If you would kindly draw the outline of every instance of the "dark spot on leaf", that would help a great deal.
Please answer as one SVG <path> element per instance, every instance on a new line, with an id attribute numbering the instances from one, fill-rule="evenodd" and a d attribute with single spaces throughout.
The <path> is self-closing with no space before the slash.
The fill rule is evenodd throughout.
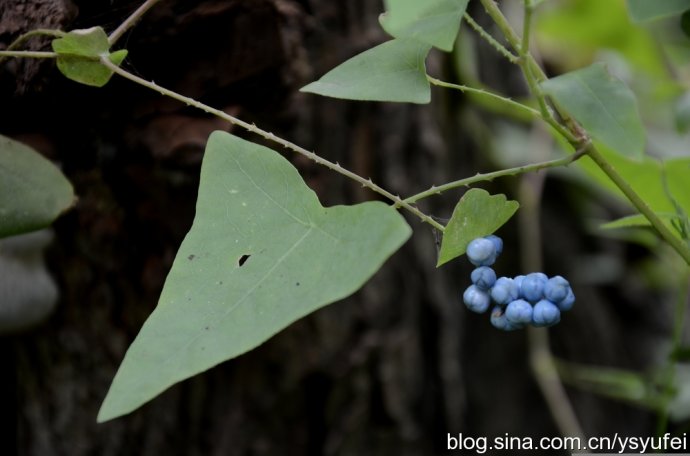
<path id="1" fill-rule="evenodd" d="M 296 282 L 295 286 L 296 284 L 296 286 L 300 286 L 300 282 Z"/>
<path id="2" fill-rule="evenodd" d="M 252 255 L 248 254 L 243 254 L 238 260 L 238 266 L 241 267 L 243 266 L 250 257 Z"/>
<path id="3" fill-rule="evenodd" d="M 207 326 L 206 325 L 205 330 L 209 330 L 209 326 Z"/>
<path id="4" fill-rule="evenodd" d="M 223 281 L 219 281 L 219 284 L 222 285 L 223 283 Z"/>
<path id="5" fill-rule="evenodd" d="M 188 256 L 188 260 L 191 261 L 196 257 L 194 256 L 196 255 L 192 254 Z"/>

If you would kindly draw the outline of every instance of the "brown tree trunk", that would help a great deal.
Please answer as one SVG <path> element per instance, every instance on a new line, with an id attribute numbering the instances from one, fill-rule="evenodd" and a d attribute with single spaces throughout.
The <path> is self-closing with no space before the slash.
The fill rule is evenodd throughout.
<path id="1" fill-rule="evenodd" d="M 57 310 L 47 322 L 34 330 L 0 340 L 3 359 L 2 426 L 17 438 L 3 439 L 1 454 L 43 455 L 428 455 L 445 453 L 446 434 L 541 436 L 558 433 L 528 367 L 524 332 L 497 333 L 484 318 L 467 313 L 460 300 L 471 270 L 463 259 L 437 270 L 435 237 L 429 228 L 409 218 L 416 234 L 359 293 L 297 322 L 259 348 L 174 387 L 129 416 L 99 425 L 95 421 L 97 411 L 128 345 L 154 307 L 174 255 L 193 218 L 200 160 L 208 133 L 231 127 L 123 80 L 113 79 L 103 90 L 66 81 L 49 62 L 36 65 L 13 61 L 0 68 L 0 133 L 25 141 L 60 164 L 80 196 L 76 208 L 55 223 L 56 240 L 48 252 L 49 268 L 62 290 Z M 297 93 L 295 89 L 353 55 L 387 39 L 376 22 L 383 5 L 366 0 L 203 0 L 161 1 L 121 42 L 130 52 L 125 66 L 143 77 L 238 115 L 373 179 L 395 193 L 407 194 L 472 173 L 489 163 L 463 128 L 463 98 L 435 91 L 433 106 L 421 106 L 346 102 Z M 634 346 L 657 347 L 655 336 L 638 325 L 651 311 L 646 307 L 630 317 L 630 336 L 595 291 L 580 290 L 579 308 L 554 333 L 554 346 L 563 358 L 626 367 L 645 366 L 655 351 L 628 352 L 621 346 L 632 337 L 643 337 Z M 68 29 L 102 25 L 111 31 L 139 1 L 0 0 L 0 43 L 7 44 L 21 32 L 47 24 Z M 589 433 L 602 435 L 624 428 L 631 434 L 649 434 L 649 414 L 571 390 L 576 409 Z M 349 181 L 297 157 L 289 156 L 326 205 L 357 202 L 374 197 Z M 560 201 L 546 199 L 547 223 L 573 240 L 561 252 L 547 251 L 547 263 L 589 246 L 576 229 L 577 215 L 562 217 Z M 448 218 L 459 194 L 424 203 L 424 210 Z M 19 27 L 8 16 L 22 5 L 34 8 Z M 428 63 L 432 72 L 448 72 L 445 57 L 434 54 Z M 497 61 L 483 68 L 507 90 L 521 90 L 496 75 Z M 505 231 L 507 245 L 518 243 L 513 223 Z M 517 254 L 506 253 L 507 268 L 518 263 Z"/>

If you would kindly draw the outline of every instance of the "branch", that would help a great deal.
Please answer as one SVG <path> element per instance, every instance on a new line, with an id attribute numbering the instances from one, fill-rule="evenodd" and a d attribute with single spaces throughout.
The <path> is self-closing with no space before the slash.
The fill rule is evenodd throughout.
<path id="1" fill-rule="evenodd" d="M 458 180 L 439 186 L 433 186 L 427 190 L 404 199 L 408 203 L 413 203 L 424 198 L 431 196 L 436 195 L 451 189 L 467 186 L 477 182 L 490 181 L 498 177 L 511 176 L 553 167 L 565 166 L 579 159 L 586 153 L 586 149 L 579 149 L 576 153 L 559 159 L 527 165 L 506 169 L 488 173 L 478 174 L 471 177 Z"/>
<path id="2" fill-rule="evenodd" d="M 129 29 L 151 8 L 161 0 L 147 0 L 138 8 L 124 21 L 112 32 L 108 38 L 109 43 L 111 47 L 120 39 L 125 32 Z"/>
<path id="3" fill-rule="evenodd" d="M 514 55 L 491 35 L 480 25 L 466 12 L 463 17 L 468 24 L 483 38 L 495 49 L 502 55 L 512 63 L 518 63 L 518 56 Z"/>
<path id="4" fill-rule="evenodd" d="M 185 104 L 196 108 L 225 120 L 286 148 L 302 155 L 340 174 L 353 180 L 392 201 L 395 207 L 402 207 L 422 220 L 443 233 L 444 226 L 402 199 L 373 183 L 370 179 L 366 179 L 316 154 L 271 133 L 263 130 L 254 125 L 241 120 L 222 111 L 211 107 L 196 100 L 177 93 L 132 74 L 114 64 L 106 56 L 101 58 L 101 63 L 115 73 L 142 86 L 158 92 L 162 95 L 175 99 Z"/>

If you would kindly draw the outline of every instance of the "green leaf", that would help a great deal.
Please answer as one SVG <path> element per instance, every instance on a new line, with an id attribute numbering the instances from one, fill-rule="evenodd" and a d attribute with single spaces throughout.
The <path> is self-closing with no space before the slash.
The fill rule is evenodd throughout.
<path id="1" fill-rule="evenodd" d="M 446 51 L 452 50 L 469 0 L 385 0 L 387 12 L 381 15 L 380 22 L 385 31 L 396 38 L 410 38 Z"/>
<path id="2" fill-rule="evenodd" d="M 57 64 L 59 71 L 68 78 L 77 82 L 91 86 L 102 87 L 108 82 L 113 74 L 111 70 L 101 64 L 99 58 L 106 55 L 112 63 L 119 66 L 127 55 L 127 50 L 120 50 L 109 54 L 109 39 L 101 27 L 94 27 L 89 29 L 75 30 L 68 33 L 63 37 L 52 41 L 53 50 L 58 53 Z"/>
<path id="3" fill-rule="evenodd" d="M 108 53 L 110 46 L 107 35 L 101 27 L 94 27 L 87 29 L 74 30 L 69 32 L 65 36 L 52 41 L 52 47 L 55 52 L 61 55 L 67 55 L 87 57 L 92 57 L 96 58 Z"/>
<path id="4" fill-rule="evenodd" d="M 595 64 L 589 67 L 568 73 L 546 81 L 541 84 L 544 92 L 554 98 L 561 106 L 578 120 L 593 137 L 623 155 L 635 157 L 643 156 L 645 142 L 644 131 L 637 107 L 637 102 L 633 93 L 619 80 L 610 75 L 603 64 Z"/>
<path id="5" fill-rule="evenodd" d="M 430 85 L 426 78 L 425 59 L 431 47 L 413 40 L 405 39 L 394 39 L 366 51 L 346 61 L 326 74 L 320 79 L 302 88 L 301 92 L 308 92 L 342 99 L 404 102 L 424 104 L 430 102 L 431 96 Z"/>
<path id="6" fill-rule="evenodd" d="M 293 322 L 328 304 L 346 297 L 359 289 L 410 236 L 411 230 L 401 215 L 392 207 L 380 202 L 324 208 L 290 163 L 274 151 L 222 132 L 215 132 L 210 136 L 202 166 L 196 218 L 180 248 L 165 284 L 158 305 L 127 352 L 99 413 L 100 422 L 131 412 L 172 385 L 256 347 Z"/>
<path id="7" fill-rule="evenodd" d="M 465 193 L 456 206 L 444 232 L 437 267 L 465 253 L 466 247 L 473 239 L 491 234 L 509 220 L 517 210 L 519 205 L 516 201 L 508 200 L 503 194 L 491 195 L 483 189 L 471 189 Z"/>
<path id="8" fill-rule="evenodd" d="M 48 226 L 74 203 L 75 198 L 71 184 L 55 166 L 41 155 L 25 145 L 0 135 L 0 238 L 37 230 Z"/>
<path id="9" fill-rule="evenodd" d="M 680 14 L 689 9 L 690 9 L 690 0 L 628 0 L 628 6 L 631 17 L 634 22 L 642 22 L 659 19 Z"/>

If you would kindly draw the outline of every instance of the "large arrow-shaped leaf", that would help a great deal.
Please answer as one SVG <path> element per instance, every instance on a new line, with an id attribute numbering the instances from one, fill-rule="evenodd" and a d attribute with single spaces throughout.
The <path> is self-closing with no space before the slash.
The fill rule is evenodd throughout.
<path id="1" fill-rule="evenodd" d="M 400 247 L 410 235 L 410 228 L 397 211 L 381 202 L 369 202 L 352 206 L 322 207 L 313 191 L 307 187 L 294 167 L 280 155 L 268 149 L 217 131 L 209 140 L 202 168 L 196 218 L 190 231 L 181 246 L 165 284 L 158 305 L 129 349 L 102 406 L 98 419 L 104 421 L 131 412 L 175 383 L 254 348 L 296 320 L 325 305 L 350 295 L 371 277 L 388 257 Z"/>

